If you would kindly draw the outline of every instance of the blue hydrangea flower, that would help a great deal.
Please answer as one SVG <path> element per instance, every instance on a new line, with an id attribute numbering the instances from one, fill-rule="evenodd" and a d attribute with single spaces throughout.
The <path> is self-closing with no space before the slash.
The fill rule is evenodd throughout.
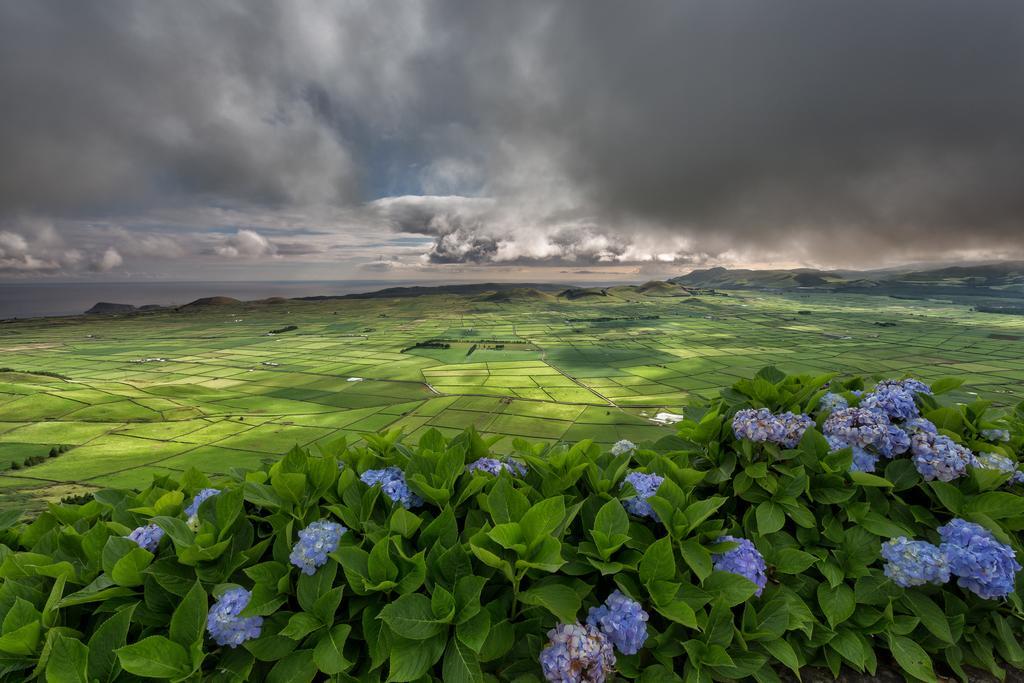
<path id="1" fill-rule="evenodd" d="M 346 526 L 325 520 L 317 520 L 298 533 L 299 541 L 294 545 L 289 558 L 291 563 L 307 575 L 313 575 L 318 568 L 327 563 L 328 554 L 337 549 L 341 538 L 347 531 Z"/>
<path id="2" fill-rule="evenodd" d="M 767 442 L 779 442 L 785 435 L 785 425 L 765 407 L 760 409 L 746 409 L 738 411 L 733 418 L 732 427 L 736 438 L 760 443 Z"/>
<path id="3" fill-rule="evenodd" d="M 875 447 L 878 452 L 885 457 L 890 458 L 905 453 L 909 450 L 911 443 L 910 436 L 902 429 L 894 425 L 889 425 Z"/>
<path id="4" fill-rule="evenodd" d="M 155 553 L 160 541 L 164 535 L 164 530 L 155 524 L 150 524 L 145 526 L 141 526 L 133 530 L 127 537 L 129 539 L 135 542 L 141 547 L 150 552 Z"/>
<path id="5" fill-rule="evenodd" d="M 830 392 L 823 395 L 819 401 L 818 408 L 823 411 L 829 413 L 842 409 L 849 408 L 848 400 L 840 394 Z"/>
<path id="6" fill-rule="evenodd" d="M 997 442 L 1006 442 L 1010 441 L 1011 436 L 1009 431 L 1005 429 L 983 429 L 981 432 L 981 437 L 989 441 Z"/>
<path id="7" fill-rule="evenodd" d="M 1010 458 L 1000 454 L 988 452 L 982 452 L 976 455 L 972 464 L 976 468 L 997 471 L 1004 474 L 1010 474 L 1009 483 L 1024 483 L 1024 472 L 1021 472 L 1017 463 Z"/>
<path id="8" fill-rule="evenodd" d="M 901 380 L 884 380 L 876 384 L 875 389 L 894 387 L 899 388 L 914 394 L 919 393 L 928 395 L 932 394 L 930 386 L 924 382 L 911 378 Z"/>
<path id="9" fill-rule="evenodd" d="M 862 399 L 860 407 L 885 414 L 891 420 L 906 420 L 920 415 L 912 392 L 900 386 L 886 385 L 879 385 L 875 391 Z"/>
<path id="10" fill-rule="evenodd" d="M 185 512 L 188 517 L 196 517 L 200 505 L 207 499 L 220 493 L 220 490 L 212 488 L 205 488 L 198 492 L 193 499 L 189 506 L 185 508 Z"/>
<path id="11" fill-rule="evenodd" d="M 1015 575 L 1022 568 L 1015 558 L 1015 551 L 1009 546 L 999 542 L 985 527 L 960 519 L 955 519 L 938 529 L 943 542 L 942 549 L 947 556 L 951 572 L 958 577 L 958 585 L 986 599 L 1005 597 L 1014 591 Z"/>
<path id="12" fill-rule="evenodd" d="M 921 417 L 917 417 L 906 421 L 901 426 L 903 430 L 911 436 L 917 433 L 922 432 L 937 435 L 938 431 L 937 427 L 928 419 Z"/>
<path id="13" fill-rule="evenodd" d="M 810 427 L 814 425 L 814 420 L 808 416 L 790 412 L 786 412 L 777 416 L 777 420 L 781 423 L 783 435 L 776 441 L 785 448 L 795 448 L 800 442 L 806 430 Z"/>
<path id="14" fill-rule="evenodd" d="M 403 472 L 397 467 L 392 466 L 384 469 L 368 470 L 361 475 L 360 479 L 369 486 L 380 485 L 386 496 L 392 501 L 400 504 L 407 509 L 421 506 L 424 500 L 409 489 Z"/>
<path id="15" fill-rule="evenodd" d="M 251 592 L 241 588 L 226 591 L 210 609 L 207 619 L 207 630 L 216 643 L 222 646 L 226 645 L 234 648 L 246 641 L 260 637 L 263 619 L 259 616 L 249 617 L 240 617 L 239 614 L 246 608 L 251 598 Z"/>
<path id="16" fill-rule="evenodd" d="M 937 435 L 918 431 L 911 439 L 912 462 L 926 481 L 936 480 L 948 482 L 967 474 L 967 467 L 973 463 L 974 457 L 971 451 L 943 435 Z"/>
<path id="17" fill-rule="evenodd" d="M 882 544 L 881 555 L 886 561 L 883 573 L 901 587 L 919 586 L 929 583 L 939 585 L 947 582 L 950 577 L 950 567 L 945 553 L 938 547 L 925 541 L 913 541 L 903 537 L 898 537 Z"/>
<path id="18" fill-rule="evenodd" d="M 617 456 L 635 451 L 637 447 L 634 443 L 626 439 L 622 439 L 614 444 L 611 449 L 612 455 Z"/>
<path id="19" fill-rule="evenodd" d="M 846 448 L 851 448 L 853 455 L 850 471 L 874 472 L 879 458 L 880 457 L 856 445 L 847 444 L 838 437 L 830 435 L 826 437 L 830 447 L 831 453 Z"/>
<path id="20" fill-rule="evenodd" d="M 625 596 L 619 590 L 615 590 L 601 606 L 590 608 L 586 622 L 588 626 L 596 627 L 608 637 L 616 648 L 622 653 L 628 655 L 636 654 L 643 645 L 648 636 L 646 626 L 649 616 L 640 603 Z"/>
<path id="21" fill-rule="evenodd" d="M 539 659 L 544 677 L 550 683 L 604 683 L 612 673 L 616 662 L 612 642 L 595 626 L 577 624 L 561 624 L 548 632 L 549 644 L 541 651 Z"/>
<path id="22" fill-rule="evenodd" d="M 627 483 L 631 484 L 636 492 L 636 496 L 624 499 L 622 503 L 627 511 L 637 516 L 650 518 L 660 522 L 659 517 L 647 500 L 656 494 L 658 489 L 664 480 L 662 476 L 634 471 L 627 474 L 620 489 Z"/>
<path id="23" fill-rule="evenodd" d="M 733 573 L 745 577 L 759 587 L 754 595 L 760 596 L 767 584 L 766 565 L 763 557 L 751 541 L 727 535 L 719 538 L 718 543 L 730 542 L 739 544 L 736 548 L 725 552 L 712 555 L 714 569 Z"/>
<path id="24" fill-rule="evenodd" d="M 823 432 L 826 436 L 833 436 L 839 438 L 844 443 L 866 449 L 870 447 L 874 447 L 888 439 L 890 422 L 885 414 L 858 407 L 836 410 L 824 421 Z"/>
<path id="25" fill-rule="evenodd" d="M 479 472 L 489 474 L 496 476 L 503 470 L 507 471 L 514 476 L 521 476 L 526 474 L 526 468 L 523 464 L 510 460 L 506 461 L 502 461 L 495 458 L 483 457 L 467 465 L 465 469 L 469 472 Z"/>

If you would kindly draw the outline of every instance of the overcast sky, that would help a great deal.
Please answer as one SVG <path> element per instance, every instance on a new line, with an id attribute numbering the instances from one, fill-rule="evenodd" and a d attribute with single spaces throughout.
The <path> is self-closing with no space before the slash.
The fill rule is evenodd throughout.
<path id="1" fill-rule="evenodd" d="M 496 2 L 141 0 L 0 0 L 0 279 L 447 279 L 549 279 L 665 276 L 707 265 L 878 267 L 917 261 L 1024 258 L 1024 2 L 978 0 L 776 0 Z"/>

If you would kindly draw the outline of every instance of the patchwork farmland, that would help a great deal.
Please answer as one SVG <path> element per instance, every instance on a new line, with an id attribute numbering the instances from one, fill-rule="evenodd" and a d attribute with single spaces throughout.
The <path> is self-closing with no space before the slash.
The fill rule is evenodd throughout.
<path id="1" fill-rule="evenodd" d="M 0 485 L 5 506 L 39 507 L 45 501 L 101 487 L 145 485 L 151 475 L 195 468 L 212 473 L 257 466 L 297 445 L 328 444 L 344 436 L 351 444 L 368 432 L 400 427 L 413 440 L 432 427 L 451 435 L 471 426 L 498 439 L 495 449 L 509 451 L 516 437 L 552 442 L 591 439 L 606 446 L 620 439 L 654 441 L 673 434 L 672 426 L 655 422 L 658 412 L 681 413 L 691 398 L 706 397 L 769 364 L 791 372 L 866 374 L 881 377 L 911 374 L 925 380 L 945 376 L 964 377 L 963 399 L 971 392 L 1004 405 L 1024 399 L 1024 317 L 983 313 L 950 302 L 901 300 L 875 296 L 750 292 L 688 296 L 669 291 L 619 287 L 569 299 L 533 292 L 501 297 L 446 295 L 404 298 L 274 302 L 186 307 L 122 316 L 92 316 L 8 321 L 0 325 Z"/>

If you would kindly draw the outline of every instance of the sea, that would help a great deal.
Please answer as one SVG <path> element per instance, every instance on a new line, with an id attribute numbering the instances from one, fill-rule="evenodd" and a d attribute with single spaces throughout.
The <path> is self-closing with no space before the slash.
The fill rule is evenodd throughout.
<path id="1" fill-rule="evenodd" d="M 438 282 L 375 280 L 338 280 L 327 281 L 139 282 L 74 282 L 18 283 L 0 282 L 0 319 L 72 315 L 81 314 L 98 302 L 122 303 L 139 306 L 149 304 L 166 305 L 182 305 L 203 297 L 226 296 L 245 301 L 274 297 L 288 298 L 323 295 L 340 295 L 373 291 L 388 287 L 433 284 Z"/>

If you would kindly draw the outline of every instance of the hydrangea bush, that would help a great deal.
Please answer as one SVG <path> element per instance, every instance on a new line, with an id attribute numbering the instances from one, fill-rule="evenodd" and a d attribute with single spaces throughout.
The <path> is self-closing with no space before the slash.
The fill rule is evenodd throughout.
<path id="1" fill-rule="evenodd" d="M 768 368 L 708 404 L 687 406 L 677 435 L 652 444 L 621 443 L 605 450 L 590 442 L 553 446 L 517 440 L 512 453 L 494 453 L 494 442 L 470 431 L 451 439 L 429 430 L 414 444 L 404 444 L 398 431 L 365 435 L 365 445 L 332 444 L 312 453 L 297 448 L 261 471 L 238 471 L 213 483 L 194 469 L 177 478 L 159 476 L 143 491 L 102 490 L 82 505 L 59 504 L 27 522 L 16 511 L 0 517 L 0 680 L 99 681 L 158 680 L 568 683 L 778 680 L 781 671 L 816 666 L 873 673 L 885 661 L 924 681 L 946 673 L 965 678 L 968 665 L 1001 675 L 1007 665 L 1024 667 L 1021 552 L 1024 500 L 1017 458 L 1024 443 L 1024 407 L 996 412 L 982 400 L 960 405 L 946 395 L 957 383 L 793 377 Z"/>

